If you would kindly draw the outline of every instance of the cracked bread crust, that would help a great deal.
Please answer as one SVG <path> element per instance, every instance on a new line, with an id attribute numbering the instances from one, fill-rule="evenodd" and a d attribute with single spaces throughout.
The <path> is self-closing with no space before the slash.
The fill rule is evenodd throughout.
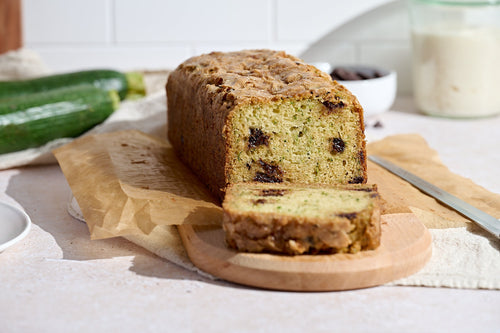
<path id="1" fill-rule="evenodd" d="M 279 100 L 285 98 L 306 98 L 313 95 L 322 100 L 336 103 L 332 90 L 341 89 L 339 84 L 333 82 L 330 76 L 314 67 L 305 63 L 300 59 L 282 52 L 266 50 L 251 50 L 229 53 L 215 52 L 190 59 L 180 65 L 178 69 L 191 74 L 195 85 L 205 86 L 215 105 L 224 104 L 227 110 L 238 104 L 252 104 Z"/>
<path id="2" fill-rule="evenodd" d="M 356 114 L 358 131 L 355 140 L 359 170 L 345 179 L 320 180 L 321 183 L 365 183 L 367 178 L 366 169 L 363 113 L 361 107 L 355 97 L 342 86 L 331 80 L 328 75 L 305 63 L 300 59 L 282 52 L 267 50 L 248 50 L 228 53 L 216 52 L 191 58 L 186 61 L 170 74 L 166 87 L 168 100 L 168 137 L 181 160 L 191 168 L 217 197 L 222 200 L 226 186 L 237 178 L 233 176 L 236 151 L 231 122 L 235 113 L 245 106 L 263 105 L 285 101 L 299 101 L 308 99 L 318 101 L 327 112 L 343 112 L 347 107 L 350 113 Z M 262 177 L 263 181 L 271 180 L 297 182 L 302 180 L 293 175 L 285 180 L 274 177 Z M 276 161 L 262 161 L 267 165 L 275 165 Z M 254 165 L 258 168 L 261 163 L 256 157 Z"/>
<path id="3" fill-rule="evenodd" d="M 223 205 L 224 210 L 223 225 L 228 246 L 239 251 L 252 252 L 266 252 L 291 255 L 310 254 L 355 253 L 359 251 L 376 249 L 380 243 L 380 198 L 374 185 L 349 185 L 336 188 L 341 190 L 337 192 L 334 187 L 307 185 L 263 184 L 242 183 L 229 185 Z M 302 202 L 297 198 L 298 191 L 308 191 L 309 198 L 315 198 L 311 193 L 318 189 L 328 195 L 320 198 L 331 202 L 336 200 L 333 196 L 351 196 L 366 201 L 361 209 L 356 210 L 333 207 L 325 215 L 317 216 L 314 211 L 315 205 L 307 202 Z M 297 207 L 302 208 L 306 207 L 306 213 L 296 213 Z M 278 198 L 282 199 L 287 196 L 284 200 L 279 201 L 279 206 L 274 205 Z"/>

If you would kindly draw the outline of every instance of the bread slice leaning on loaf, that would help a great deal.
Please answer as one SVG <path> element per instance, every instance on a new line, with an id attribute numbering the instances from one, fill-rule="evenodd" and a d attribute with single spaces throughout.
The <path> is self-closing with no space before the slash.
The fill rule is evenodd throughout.
<path id="1" fill-rule="evenodd" d="M 280 52 L 268 50 L 245 50 L 247 51 L 225 53 L 215 52 L 188 59 L 170 74 L 167 85 L 168 113 L 168 137 L 181 160 L 191 168 L 217 197 L 222 200 L 227 186 L 232 183 L 245 182 L 327 184 L 365 183 L 367 178 L 366 169 L 363 111 L 356 98 L 346 89 L 332 80 L 329 75 L 293 56 Z"/>
<path id="2" fill-rule="evenodd" d="M 289 184 L 238 183 L 229 185 L 223 204 L 224 213 L 223 222 L 227 244 L 238 251 L 257 252 L 268 252 L 294 255 L 301 254 L 338 253 L 355 253 L 361 250 L 369 250 L 377 248 L 380 243 L 380 201 L 376 186 L 363 184 L 335 186 Z"/>

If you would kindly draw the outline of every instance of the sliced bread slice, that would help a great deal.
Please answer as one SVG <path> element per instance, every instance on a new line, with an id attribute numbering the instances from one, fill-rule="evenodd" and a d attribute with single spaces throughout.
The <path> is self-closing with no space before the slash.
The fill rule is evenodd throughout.
<path id="1" fill-rule="evenodd" d="M 239 251 L 254 252 L 269 252 L 295 255 L 300 254 L 339 253 L 355 253 L 361 250 L 369 250 L 377 248 L 380 243 L 380 199 L 375 185 L 357 184 L 333 186 L 291 184 L 237 183 L 228 187 L 223 206 L 224 212 L 223 225 L 226 235 L 226 241 L 229 246 Z"/>

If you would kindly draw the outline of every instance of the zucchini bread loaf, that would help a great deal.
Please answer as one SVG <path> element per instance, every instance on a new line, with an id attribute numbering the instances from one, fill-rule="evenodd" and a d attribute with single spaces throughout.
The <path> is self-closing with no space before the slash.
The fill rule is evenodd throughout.
<path id="1" fill-rule="evenodd" d="M 363 111 L 356 98 L 342 86 L 333 81 L 330 76 L 294 57 L 281 52 L 266 50 L 249 50 L 229 53 L 214 52 L 188 59 L 170 74 L 166 87 L 168 103 L 168 138 L 182 161 L 190 167 L 219 199 L 223 199 L 225 188 L 231 183 L 254 181 L 270 183 L 343 184 L 367 182 L 366 168 Z"/>
<path id="2" fill-rule="evenodd" d="M 226 241 L 229 246 L 240 251 L 255 252 L 269 252 L 291 254 L 308 254 L 344 252 L 353 253 L 363 250 L 375 249 L 380 243 L 380 201 L 375 185 L 358 184 L 337 186 L 286 184 L 239 183 L 228 186 L 223 205 L 224 212 L 223 225 L 226 235 Z"/>

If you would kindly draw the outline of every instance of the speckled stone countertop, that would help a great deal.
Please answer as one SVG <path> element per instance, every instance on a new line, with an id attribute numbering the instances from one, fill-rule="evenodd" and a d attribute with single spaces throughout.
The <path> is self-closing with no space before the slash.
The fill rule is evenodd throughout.
<path id="1" fill-rule="evenodd" d="M 70 189 L 58 165 L 47 165 L 0 171 L 0 201 L 19 207 L 28 213 L 34 225 L 26 238 L 0 254 L 0 332 L 209 332 L 306 332 L 341 331 L 362 332 L 500 332 L 500 291 L 388 286 L 341 292 L 302 293 L 259 290 L 220 281 L 209 280 L 158 257 L 122 238 L 91 241 L 86 225 L 72 218 L 67 211 Z M 493 192 L 500 193 L 500 179 L 498 169 L 500 162 L 500 117 L 474 120 L 453 120 L 428 117 L 414 113 L 410 99 L 398 99 L 391 111 L 367 119 L 367 136 L 370 141 L 397 133 L 420 133 L 437 152 L 452 172 L 466 177 Z M 378 121 L 381 126 L 372 126 Z"/>

